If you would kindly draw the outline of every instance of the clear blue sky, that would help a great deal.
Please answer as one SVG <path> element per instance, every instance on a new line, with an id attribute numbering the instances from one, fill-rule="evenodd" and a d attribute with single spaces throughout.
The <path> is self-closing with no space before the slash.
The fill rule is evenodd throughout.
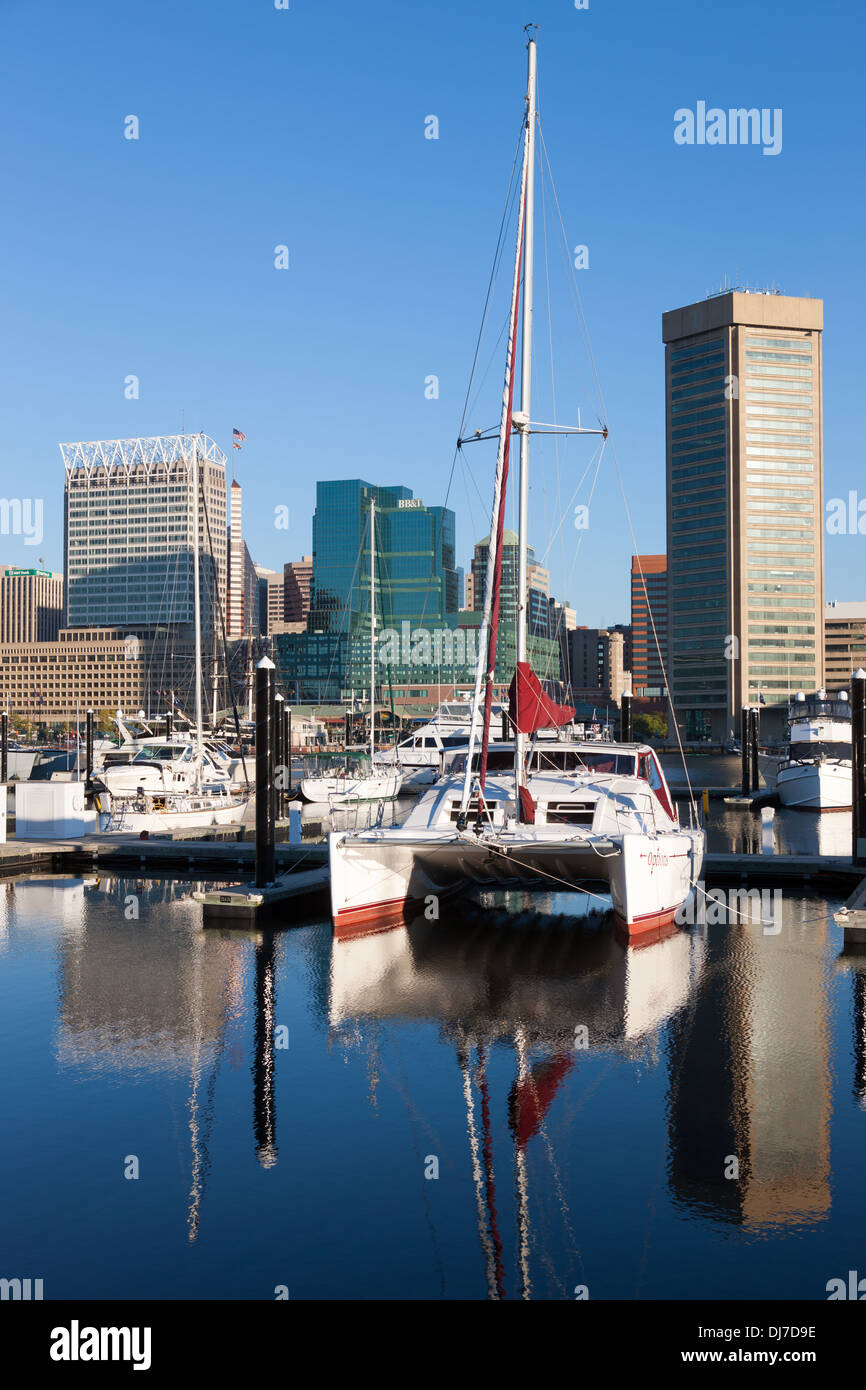
<path id="1" fill-rule="evenodd" d="M 712 8 L 685 1 L 592 0 L 584 12 L 567 0 L 414 3 L 295 0 L 282 12 L 269 0 L 154 0 L 142 4 L 0 1 L 3 199 L 0 360 L 2 494 L 45 498 L 45 537 L 39 549 L 0 536 L 0 561 L 62 566 L 62 466 L 57 442 L 167 433 L 203 429 L 228 452 L 233 425 L 249 437 L 236 462 L 245 491 L 245 532 L 256 562 L 275 567 L 308 551 L 316 479 L 355 476 L 409 486 L 429 504 L 442 503 L 520 119 L 525 69 L 522 24 L 539 23 L 540 113 L 571 245 L 587 244 L 591 265 L 577 275 L 641 550 L 665 549 L 662 311 L 699 298 L 728 279 L 824 297 L 826 497 L 866 492 L 862 414 L 866 360 L 862 275 L 864 213 L 862 71 L 866 21 L 855 3 L 739 0 Z M 549 552 L 554 591 L 568 596 L 587 625 L 627 620 L 631 541 L 608 452 L 579 554 L 570 520 Z M 752 147 L 680 147 L 673 142 L 674 109 L 697 104 L 783 108 L 783 150 L 773 158 Z M 560 270 L 550 283 L 563 352 L 557 383 L 561 419 L 571 404 L 592 410 L 591 384 Z M 455 474 L 459 563 L 467 565 L 474 541 L 486 533 L 492 452 L 469 451 L 475 482 Z M 865 537 L 827 537 L 827 598 L 866 599 Z M 556 522 L 556 461 L 546 445 L 533 472 L 532 543 L 543 554 Z M 472 426 L 496 422 L 501 374 L 498 335 L 509 266 L 504 267 L 483 360 L 493 362 Z M 561 462 L 560 494 L 567 499 L 591 451 L 569 443 Z M 539 281 L 539 353 L 547 346 L 544 270 Z M 290 270 L 273 269 L 275 245 L 290 246 Z M 274 507 L 290 506 L 291 530 L 274 529 Z M 140 140 L 123 139 L 124 117 L 139 116 Z M 140 399 L 124 400 L 124 378 L 139 376 Z M 424 118 L 439 118 L 440 140 L 424 140 Z M 425 400 L 424 379 L 439 376 L 440 399 Z"/>

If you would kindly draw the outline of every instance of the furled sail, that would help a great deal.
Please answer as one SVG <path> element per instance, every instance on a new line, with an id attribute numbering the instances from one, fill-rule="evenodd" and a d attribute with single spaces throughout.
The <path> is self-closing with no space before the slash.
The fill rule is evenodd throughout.
<path id="1" fill-rule="evenodd" d="M 543 728 L 559 727 L 571 722 L 575 714 L 574 708 L 558 704 L 546 695 L 539 680 L 528 663 L 519 662 L 516 668 L 509 692 L 509 719 L 519 732 L 529 734 Z"/>

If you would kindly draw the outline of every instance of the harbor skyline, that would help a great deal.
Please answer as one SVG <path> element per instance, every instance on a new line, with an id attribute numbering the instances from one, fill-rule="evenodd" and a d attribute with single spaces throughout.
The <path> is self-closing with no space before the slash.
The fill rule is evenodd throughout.
<path id="1" fill-rule="evenodd" d="M 866 22 L 858 10 L 732 5 L 716 15 L 673 1 L 541 0 L 529 23 L 516 4 L 359 9 L 344 0 L 192 0 L 119 12 L 96 0 L 81 15 L 0 13 L 11 69 L 4 151 L 10 191 L 0 375 L 10 399 L 0 457 L 0 1025 L 0 1112 L 9 1119 L 0 1167 L 8 1207 L 0 1302 L 46 1304 L 12 1320 L 13 1347 L 40 1361 L 111 1361 L 178 1373 L 273 1362 L 259 1328 L 266 1304 L 568 1302 L 599 1352 L 627 1321 L 635 1368 L 698 1362 L 818 1363 L 826 1377 L 848 1344 L 826 1302 L 864 1297 L 859 1180 L 866 1116 L 866 509 L 859 405 L 865 344 L 856 283 L 861 205 L 856 59 Z"/>
<path id="2" fill-rule="evenodd" d="M 459 9 L 445 3 L 422 22 L 389 3 L 377 13 L 404 57 L 379 71 L 380 100 L 362 104 L 362 74 L 376 44 L 365 18 L 340 5 L 341 43 L 326 42 L 324 16 L 299 8 L 244 20 L 245 45 L 236 53 L 234 11 L 209 5 L 204 28 L 192 14 L 172 15 L 179 41 L 232 68 L 232 102 L 202 115 L 194 93 L 147 86 L 148 21 L 121 66 L 104 63 L 116 39 L 100 25 L 101 3 L 75 24 L 76 73 L 60 57 L 73 39 L 64 16 L 39 40 L 59 79 L 38 101 L 10 74 L 9 98 L 21 110 L 21 139 L 10 155 L 11 186 L 29 190 L 6 242 L 19 276 L 10 288 L 2 368 L 9 397 L 1 458 L 45 503 L 43 555 L 49 569 L 63 568 L 56 442 L 69 439 L 126 438 L 205 428 L 227 454 L 238 422 L 249 438 L 234 460 L 245 494 L 245 531 L 256 560 L 272 569 L 310 552 L 314 481 L 361 475 L 397 481 L 430 498 L 429 478 L 447 479 L 481 307 L 480 294 L 504 191 L 502 126 L 479 115 L 507 111 L 510 34 L 525 18 L 509 2 L 494 30 L 482 16 L 459 12 L 460 45 L 451 53 Z M 664 548 L 664 453 L 662 313 L 730 282 L 822 296 L 830 348 L 825 379 L 826 499 L 858 489 L 857 383 L 864 364 L 859 319 L 847 285 L 858 255 L 848 229 L 857 222 L 860 193 L 844 173 L 855 153 L 843 76 L 850 47 L 822 36 L 805 85 L 795 24 L 780 33 L 769 15 L 735 3 L 708 53 L 703 19 L 673 5 L 657 13 L 629 6 L 634 42 L 625 51 L 612 13 L 543 3 L 536 14 L 545 66 L 540 117 L 557 130 L 551 153 L 569 246 L 586 248 L 586 266 L 576 271 L 637 535 L 630 540 L 609 455 L 574 571 L 575 534 L 546 559 L 555 593 L 570 595 L 578 582 L 587 591 L 582 620 L 600 627 L 628 613 L 628 556 Z M 639 56 L 650 35 L 683 63 L 698 52 L 709 105 L 785 109 L 783 149 L 771 159 L 750 147 L 681 146 L 674 139 L 674 110 L 696 104 L 691 90 L 662 103 Z M 827 544 L 827 598 L 854 600 L 846 581 L 860 554 L 849 532 Z M 465 557 L 487 529 L 472 482 L 456 504 L 458 556 Z M 812 167 L 822 168 L 822 198 L 806 219 L 777 220 Z M 74 323 L 76 351 L 46 393 L 37 336 L 65 352 Z M 555 488 L 550 457 L 540 456 L 531 505 L 538 535 Z M 65 208 L 63 257 L 46 254 L 47 190 Z M 92 155 L 73 183 L 62 167 L 74 141 L 85 141 Z M 23 536 L 5 535 L 5 562 L 28 565 L 34 553 Z M 72 91 L 100 63 L 99 97 L 84 110 Z M 590 372 L 581 366 L 568 405 L 594 406 Z M 30 20 L 21 13 L 6 18 L 9 43 L 30 44 Z M 29 189 L 26 171 L 47 147 L 46 191 Z M 182 195 L 193 209 L 165 232 L 165 204 Z M 672 234 L 668 210 L 684 185 L 695 192 Z M 376 143 L 379 173 L 369 181 L 357 153 Z M 386 443 L 363 426 L 372 410 L 387 420 Z M 456 188 L 472 189 L 460 202 L 459 236 L 450 213 Z M 277 506 L 289 508 L 289 535 L 273 527 Z M 566 77 L 589 50 L 578 91 Z M 294 77 L 287 91 L 275 79 L 288 59 Z M 492 458 L 473 460 L 481 490 Z M 124 135 L 127 115 L 139 118 L 138 139 Z M 39 280 L 39 320 L 26 311 Z M 277 246 L 288 247 L 288 269 L 276 269 Z M 761 57 L 773 38 L 771 75 Z"/>

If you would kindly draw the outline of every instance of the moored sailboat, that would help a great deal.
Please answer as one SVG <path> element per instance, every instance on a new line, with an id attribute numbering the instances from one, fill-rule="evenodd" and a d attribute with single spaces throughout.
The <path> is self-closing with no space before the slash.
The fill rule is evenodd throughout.
<path id="1" fill-rule="evenodd" d="M 556 704 L 543 690 L 527 661 L 527 528 L 531 418 L 533 207 L 536 100 L 536 43 L 530 38 L 520 202 L 486 580 L 472 716 L 462 775 L 453 770 L 425 792 L 402 826 L 332 834 L 329 839 L 332 915 L 336 934 L 347 935 L 385 928 L 468 886 L 516 883 L 587 891 L 589 882 L 602 883 L 628 936 L 650 941 L 671 925 L 700 875 L 705 835 L 697 825 L 682 827 L 654 750 L 642 744 L 589 743 L 555 736 L 547 741 L 540 733 L 560 730 L 574 721 L 574 709 Z M 501 586 L 506 491 L 512 433 L 520 437 L 517 664 L 508 706 L 515 737 L 511 746 L 491 746 L 491 720 Z M 523 335 L 520 410 L 514 410 L 515 373 L 521 278 Z M 578 428 L 562 432 L 606 435 L 607 431 Z"/>

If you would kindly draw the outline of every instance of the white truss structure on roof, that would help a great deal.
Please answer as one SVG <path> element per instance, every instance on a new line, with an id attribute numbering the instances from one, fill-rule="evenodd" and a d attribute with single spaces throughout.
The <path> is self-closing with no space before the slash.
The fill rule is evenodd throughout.
<path id="1" fill-rule="evenodd" d="M 169 467 L 180 463 L 190 469 L 196 452 L 200 462 L 209 462 L 225 468 L 227 463 L 226 456 L 213 439 L 203 434 L 189 435 L 178 435 L 70 443 L 59 445 L 67 473 L 79 469 L 91 473 L 101 468 L 125 470 L 129 473 L 143 468 L 148 475 L 158 466 Z"/>

